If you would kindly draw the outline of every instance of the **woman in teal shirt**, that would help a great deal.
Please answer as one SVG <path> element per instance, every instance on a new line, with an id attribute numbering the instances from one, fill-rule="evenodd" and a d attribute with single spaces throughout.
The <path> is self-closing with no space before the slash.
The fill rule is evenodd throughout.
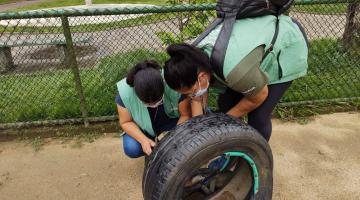
<path id="1" fill-rule="evenodd" d="M 126 132 L 123 137 L 123 145 L 125 154 L 133 159 L 144 155 L 149 155 L 155 145 L 154 139 L 161 132 L 170 130 L 178 124 L 183 122 L 190 118 L 189 103 L 186 99 L 181 98 L 180 94 L 168 87 L 163 78 L 159 65 L 154 61 L 146 61 L 136 65 L 131 69 L 126 77 L 117 83 L 118 93 L 116 97 L 117 108 L 119 116 L 120 127 Z"/>
<path id="2" fill-rule="evenodd" d="M 234 25 L 226 52 L 225 57 L 223 71 L 224 80 L 220 79 L 213 72 L 209 59 L 216 40 L 221 29 L 221 24 L 216 28 L 205 38 L 201 41 L 197 47 L 185 44 L 179 44 L 171 45 L 166 49 L 171 58 L 166 62 L 164 70 L 165 79 L 168 85 L 173 89 L 183 94 L 191 96 L 191 107 L 193 116 L 199 115 L 204 113 L 207 102 L 207 90 L 209 85 L 218 87 L 224 89 L 218 98 L 218 106 L 221 111 L 226 113 L 235 117 L 242 117 L 247 114 L 248 116 L 248 124 L 252 126 L 260 132 L 266 140 L 270 139 L 272 129 L 271 118 L 271 114 L 276 105 L 285 92 L 290 86 L 293 80 L 305 75 L 307 71 L 307 62 L 308 50 L 306 37 L 300 26 L 289 17 L 284 15 L 279 16 L 279 30 L 278 37 L 272 51 L 263 59 L 264 53 L 270 46 L 275 30 L 276 16 L 269 15 L 260 17 L 237 20 Z"/>

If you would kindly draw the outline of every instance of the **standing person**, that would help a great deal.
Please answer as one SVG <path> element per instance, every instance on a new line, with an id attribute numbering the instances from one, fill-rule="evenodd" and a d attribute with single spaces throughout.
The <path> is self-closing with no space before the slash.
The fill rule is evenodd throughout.
<path id="1" fill-rule="evenodd" d="M 173 89 L 183 94 L 191 96 L 191 109 L 194 116 L 204 113 L 209 85 L 223 87 L 223 91 L 218 97 L 217 101 L 219 110 L 235 117 L 242 117 L 248 114 L 248 124 L 257 129 L 268 142 L 272 131 L 271 114 L 280 99 L 295 79 L 304 76 L 307 72 L 307 60 L 308 52 L 306 35 L 300 25 L 287 16 L 279 15 L 279 27 L 278 38 L 271 52 L 264 58 L 265 51 L 269 48 L 275 31 L 276 16 L 268 15 L 260 17 L 241 19 L 235 22 L 229 41 L 224 61 L 223 74 L 224 80 L 217 76 L 211 66 L 209 59 L 215 43 L 221 29 L 221 24 L 211 32 L 199 43 L 198 47 L 185 44 L 177 44 L 171 45 L 166 49 L 171 58 L 165 63 L 164 74 L 167 84 Z"/>
<path id="2" fill-rule="evenodd" d="M 145 155 L 150 155 L 155 144 L 154 138 L 161 132 L 170 130 L 178 124 L 183 122 L 190 118 L 189 104 L 188 100 L 181 98 L 180 94 L 168 87 L 163 78 L 159 64 L 154 61 L 145 61 L 134 66 L 129 72 L 126 77 L 117 83 L 118 94 L 115 99 L 117 105 L 117 109 L 119 117 L 119 122 L 121 127 L 125 133 L 123 136 L 123 145 L 125 154 L 133 159 Z"/>

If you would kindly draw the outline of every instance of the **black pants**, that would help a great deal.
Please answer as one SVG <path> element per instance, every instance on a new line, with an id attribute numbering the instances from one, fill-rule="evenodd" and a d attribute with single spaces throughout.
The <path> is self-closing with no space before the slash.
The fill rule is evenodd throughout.
<path id="1" fill-rule="evenodd" d="M 260 132 L 265 139 L 269 141 L 271 135 L 272 129 L 271 115 L 276 105 L 279 101 L 285 92 L 290 86 L 292 81 L 283 83 L 271 85 L 268 86 L 268 96 L 262 104 L 257 108 L 249 113 L 248 114 L 248 124 Z M 244 97 L 242 94 L 228 88 L 227 89 L 224 94 L 220 94 L 217 101 L 219 110 L 226 113 L 233 107 Z"/>

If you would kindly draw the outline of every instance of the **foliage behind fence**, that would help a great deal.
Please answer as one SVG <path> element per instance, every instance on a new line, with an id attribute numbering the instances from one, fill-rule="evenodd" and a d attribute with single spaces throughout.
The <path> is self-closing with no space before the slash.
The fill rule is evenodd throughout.
<path id="1" fill-rule="evenodd" d="M 123 78 L 129 68 L 144 59 L 154 59 L 163 63 L 167 57 L 163 50 L 165 46 L 174 42 L 191 42 L 198 34 L 202 32 L 215 16 L 214 4 L 202 4 L 200 5 L 188 5 L 123 8 L 75 9 L 50 10 L 13 13 L 0 13 L 0 124 L 10 123 L 106 116 L 112 116 L 116 114 L 114 99 L 116 92 L 116 82 Z M 360 22 L 359 1 L 319 0 L 297 2 L 289 14 L 303 25 L 310 41 L 309 58 L 309 72 L 306 77 L 295 81 L 293 85 L 282 100 L 283 105 L 288 104 L 310 103 L 318 101 L 352 100 L 360 97 Z"/>

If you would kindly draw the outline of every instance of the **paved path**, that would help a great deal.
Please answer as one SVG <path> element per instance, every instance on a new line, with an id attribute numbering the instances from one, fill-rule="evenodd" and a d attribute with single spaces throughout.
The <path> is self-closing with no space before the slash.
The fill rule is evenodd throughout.
<path id="1" fill-rule="evenodd" d="M 69 25 L 74 26 L 87 24 L 91 24 L 108 23 L 141 17 L 148 14 L 127 14 L 125 15 L 105 15 L 89 16 L 85 16 L 69 17 Z M 49 26 L 54 27 L 54 26 L 58 27 L 62 26 L 61 18 L 57 17 L 52 17 L 48 18 L 42 18 L 20 19 L 4 20 L 0 20 L 0 25 L 5 26 L 23 26 L 38 27 Z M 81 9 L 79 10 L 88 9 L 93 9 L 116 8 L 120 8 L 143 7 L 150 7 L 155 5 L 145 4 L 95 4 L 91 6 L 82 5 L 62 7 L 58 8 L 65 9 Z M 49 9 L 39 9 L 42 10 L 51 10 Z M 55 8 L 50 8 L 53 9 Z"/>
<path id="2" fill-rule="evenodd" d="M 335 38 L 342 37 L 344 30 L 345 30 L 346 18 L 345 14 L 341 15 L 326 15 L 306 13 L 294 12 L 293 11 L 290 15 L 298 21 L 304 28 L 309 40 L 321 38 Z"/>
<path id="3" fill-rule="evenodd" d="M 48 0 L 28 0 L 24 1 L 21 1 L 12 3 L 4 4 L 0 4 L 0 12 L 1 12 L 14 9 L 30 5 L 43 2 L 50 1 Z"/>

